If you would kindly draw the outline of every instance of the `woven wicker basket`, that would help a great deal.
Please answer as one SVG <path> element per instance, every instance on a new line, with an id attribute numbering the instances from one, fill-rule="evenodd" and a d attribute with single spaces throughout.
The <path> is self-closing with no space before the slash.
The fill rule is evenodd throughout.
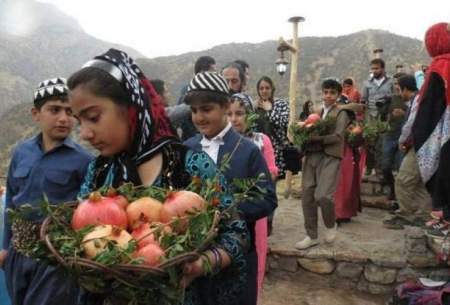
<path id="1" fill-rule="evenodd" d="M 88 273 L 97 272 L 105 274 L 105 278 L 113 278 L 127 285 L 142 288 L 142 276 L 146 275 L 162 278 L 168 277 L 167 269 L 176 266 L 181 265 L 187 262 L 191 262 L 199 258 L 200 254 L 210 246 L 217 234 L 220 217 L 220 213 L 216 211 L 210 228 L 205 239 L 200 246 L 190 252 L 171 258 L 154 267 L 144 265 L 128 264 L 119 264 L 111 266 L 107 266 L 89 259 L 77 257 L 63 257 L 57 250 L 52 243 L 48 231 L 52 221 L 52 217 L 47 217 L 42 224 L 40 230 L 40 237 L 45 243 L 49 250 L 60 265 L 68 269 L 77 269 L 84 273 Z"/>

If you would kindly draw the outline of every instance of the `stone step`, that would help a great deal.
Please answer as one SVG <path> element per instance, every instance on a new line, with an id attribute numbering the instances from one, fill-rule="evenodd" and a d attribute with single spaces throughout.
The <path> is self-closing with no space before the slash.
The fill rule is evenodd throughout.
<path id="1" fill-rule="evenodd" d="M 301 204 L 298 200 L 286 200 L 279 197 L 279 207 L 275 215 L 273 235 L 269 239 L 268 273 L 287 274 L 299 281 L 309 281 L 302 274 L 309 272 L 324 277 L 329 286 L 360 291 L 367 293 L 384 295 L 392 293 L 395 286 L 409 278 L 430 277 L 437 280 L 441 276 L 448 273 L 448 267 L 437 259 L 436 255 L 428 249 L 425 236 L 422 230 L 414 227 L 408 227 L 404 230 L 388 230 L 382 226 L 382 219 L 389 214 L 381 209 L 364 208 L 362 213 L 347 223 L 338 228 L 338 236 L 333 245 L 323 243 L 310 249 L 300 251 L 295 249 L 294 244 L 305 237 Z M 319 222 L 319 241 L 323 236 L 323 225 Z"/>
<path id="2" fill-rule="evenodd" d="M 363 207 L 375 208 L 380 209 L 386 210 L 390 210 L 392 209 L 392 205 L 388 200 L 387 202 L 387 197 L 384 195 L 378 196 L 361 196 L 361 203 Z"/>
<path id="3" fill-rule="evenodd" d="M 385 185 L 382 184 L 380 180 L 376 179 L 374 180 L 363 180 L 361 184 L 361 195 L 369 196 L 373 196 L 386 195 L 389 193 L 389 187 Z"/>

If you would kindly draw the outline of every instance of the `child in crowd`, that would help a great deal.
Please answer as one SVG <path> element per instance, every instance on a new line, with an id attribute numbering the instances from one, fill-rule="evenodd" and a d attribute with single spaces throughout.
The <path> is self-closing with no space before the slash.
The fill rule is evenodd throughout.
<path id="1" fill-rule="evenodd" d="M 326 243 L 332 243 L 336 238 L 335 208 L 333 203 L 341 161 L 344 149 L 344 134 L 349 122 L 349 118 L 346 111 L 341 111 L 337 104 L 338 99 L 341 94 L 342 87 L 338 81 L 333 79 L 327 79 L 322 84 L 322 89 L 323 107 L 321 111 L 321 119 L 330 119 L 335 120 L 334 126 L 328 134 L 320 136 L 312 136 L 306 146 L 303 167 L 302 185 L 303 193 L 302 203 L 303 209 L 304 223 L 307 235 L 304 239 L 295 245 L 297 249 L 305 249 L 319 244 L 318 237 L 318 208 L 320 208 L 323 220 L 326 228 L 325 239 Z"/>
<path id="2" fill-rule="evenodd" d="M 255 225 L 256 221 L 268 216 L 277 206 L 275 188 L 263 157 L 257 146 L 250 140 L 240 135 L 232 129 L 232 125 L 228 121 L 227 115 L 230 105 L 229 90 L 225 79 L 218 74 L 211 72 L 203 72 L 197 74 L 189 84 L 188 92 L 184 101 L 191 106 L 193 121 L 200 134 L 186 141 L 186 145 L 196 151 L 205 151 L 217 165 L 220 169 L 225 161 L 229 165 L 224 168 L 225 179 L 230 183 L 237 178 L 255 178 L 261 175 L 265 178 L 257 184 L 259 188 L 266 191 L 259 198 L 240 203 L 238 207 L 246 221 L 252 237 L 250 249 L 246 256 L 246 283 L 242 288 L 240 304 L 252 305 L 256 304 L 257 292 L 257 256 L 255 248 Z"/>
<path id="3" fill-rule="evenodd" d="M 69 137 L 74 121 L 71 108 L 68 102 L 68 90 L 64 79 L 56 78 L 41 82 L 34 95 L 34 105 L 31 111 L 33 120 L 40 126 L 40 134 L 25 141 L 17 146 L 13 153 L 9 168 L 7 179 L 6 200 L 6 208 L 14 209 L 24 204 L 30 204 L 37 206 L 46 196 L 51 204 L 55 204 L 75 200 L 81 183 L 92 156 L 80 146 L 72 141 Z M 10 223 L 5 212 L 5 224 L 2 258 L 7 251 L 6 260 L 0 262 L 4 267 L 8 292 L 14 305 L 44 305 L 77 304 L 78 292 L 76 286 L 62 270 L 30 258 L 22 247 L 22 240 L 38 232 L 30 232 L 31 222 L 29 225 L 21 224 L 16 226 Z M 32 220 L 38 222 L 42 220 L 37 217 Z"/>
<path id="4" fill-rule="evenodd" d="M 89 166 L 87 174 L 81 188 L 80 196 L 85 196 L 90 192 L 104 186 L 118 187 L 122 183 L 129 182 L 135 185 L 156 186 L 167 188 L 184 189 L 191 183 L 194 176 L 203 179 L 214 178 L 217 174 L 215 165 L 206 153 L 189 150 L 179 142 L 165 114 L 163 104 L 149 81 L 130 57 L 122 51 L 111 49 L 106 53 L 96 57 L 69 78 L 68 85 L 71 91 L 70 100 L 74 115 L 79 120 L 81 137 L 95 147 L 101 153 Z M 181 286 L 187 287 L 183 305 L 206 305 L 227 304 L 238 297 L 244 281 L 243 270 L 245 264 L 244 255 L 249 243 L 249 236 L 245 223 L 238 214 L 230 209 L 230 217 L 222 220 L 216 246 L 208 248 L 196 261 L 184 265 Z M 107 296 L 87 293 L 83 300 L 87 304 L 105 304 Z M 221 184 L 225 194 L 220 197 L 219 209 L 230 208 L 231 201 L 226 188 L 226 184 Z M 206 268 L 209 261 L 211 269 Z"/>
<path id="5" fill-rule="evenodd" d="M 275 163 L 275 156 L 273 147 L 270 138 L 266 135 L 262 133 L 253 131 L 255 123 L 256 125 L 256 115 L 252 106 L 245 97 L 238 93 L 232 96 L 230 108 L 228 114 L 229 121 L 237 132 L 251 139 L 258 147 L 261 151 L 265 160 L 271 175 L 272 181 L 276 181 L 278 174 L 278 169 Z M 256 222 L 255 229 L 255 239 L 258 262 L 257 274 L 258 284 L 258 296 L 261 291 L 263 284 L 266 264 L 267 248 L 268 224 L 268 218 L 264 217 Z M 252 120 L 252 114 L 254 115 Z"/>

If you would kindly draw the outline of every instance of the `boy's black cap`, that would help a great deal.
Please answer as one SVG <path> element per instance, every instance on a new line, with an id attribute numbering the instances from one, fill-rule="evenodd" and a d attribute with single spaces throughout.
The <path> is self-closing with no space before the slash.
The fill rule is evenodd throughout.
<path id="1" fill-rule="evenodd" d="M 41 103 L 51 97 L 67 96 L 69 90 L 66 84 L 66 79 L 59 77 L 50 79 L 40 82 L 34 93 L 34 105 L 37 105 Z"/>
<path id="2" fill-rule="evenodd" d="M 206 71 L 202 72 L 196 74 L 189 84 L 186 92 L 197 91 L 206 91 L 213 92 L 222 93 L 229 96 L 229 90 L 228 85 L 224 77 L 219 74 L 215 72 L 210 72 Z"/>

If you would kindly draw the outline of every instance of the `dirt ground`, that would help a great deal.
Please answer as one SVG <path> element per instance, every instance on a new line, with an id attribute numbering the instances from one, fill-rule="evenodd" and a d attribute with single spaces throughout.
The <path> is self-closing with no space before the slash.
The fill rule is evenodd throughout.
<path id="1" fill-rule="evenodd" d="M 299 282 L 286 277 L 269 274 L 266 278 L 262 295 L 259 305 L 382 305 L 386 304 L 388 297 L 382 296 L 377 296 L 359 292 L 326 287 L 325 285 L 321 287 L 320 282 L 307 280 Z"/>

